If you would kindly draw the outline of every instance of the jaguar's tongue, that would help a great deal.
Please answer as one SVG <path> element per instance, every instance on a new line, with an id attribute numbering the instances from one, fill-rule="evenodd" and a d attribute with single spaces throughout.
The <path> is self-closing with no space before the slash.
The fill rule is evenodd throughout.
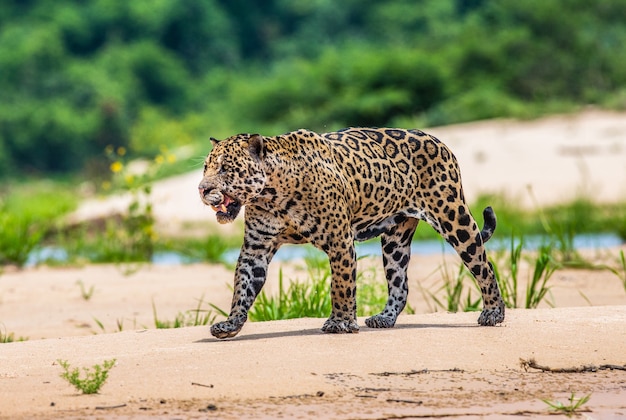
<path id="1" fill-rule="evenodd" d="M 227 207 L 232 201 L 232 200 L 228 195 L 224 194 L 224 198 L 222 202 L 217 206 L 212 206 L 215 211 L 219 211 L 224 213 L 228 213 Z"/>

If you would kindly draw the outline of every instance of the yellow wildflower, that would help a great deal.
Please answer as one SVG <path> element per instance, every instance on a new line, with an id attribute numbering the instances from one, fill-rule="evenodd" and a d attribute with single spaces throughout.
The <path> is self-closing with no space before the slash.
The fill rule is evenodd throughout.
<path id="1" fill-rule="evenodd" d="M 120 172 L 123 168 L 123 164 L 119 161 L 114 161 L 116 162 L 111 163 L 110 168 L 111 172 L 116 173 Z"/>
<path id="2" fill-rule="evenodd" d="M 126 154 L 126 150 L 123 146 L 119 146 L 117 150 L 117 154 L 120 156 L 124 156 Z"/>

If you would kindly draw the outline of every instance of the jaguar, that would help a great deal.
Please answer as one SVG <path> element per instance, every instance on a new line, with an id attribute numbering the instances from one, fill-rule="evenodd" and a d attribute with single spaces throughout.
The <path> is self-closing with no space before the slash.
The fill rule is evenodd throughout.
<path id="1" fill-rule="evenodd" d="M 356 314 L 357 264 L 354 241 L 363 241 L 380 236 L 383 263 L 388 289 L 388 298 L 381 312 L 366 319 L 365 324 L 371 328 L 392 328 L 407 302 L 408 290 L 407 270 L 411 256 L 411 241 L 419 221 L 427 222 L 453 247 L 477 281 L 482 295 L 483 309 L 477 321 L 481 326 L 493 326 L 504 321 L 505 308 L 492 267 L 487 258 L 484 245 L 496 229 L 496 216 L 491 206 L 483 210 L 484 227 L 479 228 L 465 201 L 458 162 L 447 146 L 435 137 L 417 129 L 355 127 L 322 134 L 303 129 L 276 136 L 265 136 L 258 134 L 239 134 L 220 141 L 211 137 L 212 148 L 205 160 L 202 179 L 198 187 L 201 201 L 214 210 L 218 223 L 230 223 L 244 210 L 244 238 L 235 270 L 232 304 L 228 318 L 211 326 L 211 334 L 220 339 L 237 336 L 246 321 L 249 311 L 266 280 L 268 265 L 281 245 L 310 243 L 327 254 L 331 270 L 330 296 L 333 309 L 321 330 L 328 333 L 355 333 L 359 331 Z"/>

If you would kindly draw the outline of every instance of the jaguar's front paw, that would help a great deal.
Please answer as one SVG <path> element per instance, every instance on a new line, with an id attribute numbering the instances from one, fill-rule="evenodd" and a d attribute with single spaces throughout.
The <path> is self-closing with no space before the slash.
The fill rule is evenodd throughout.
<path id="1" fill-rule="evenodd" d="M 381 313 L 373 316 L 365 320 L 366 325 L 370 328 L 391 328 L 395 325 L 396 319 L 390 316 L 386 316 Z"/>
<path id="2" fill-rule="evenodd" d="M 478 319 L 478 324 L 484 326 L 494 326 L 499 323 L 503 322 L 505 315 L 505 308 L 503 304 L 495 308 L 483 309 Z"/>
<path id="3" fill-rule="evenodd" d="M 236 336 L 241 329 L 243 324 L 236 323 L 230 320 L 226 320 L 212 325 L 210 329 L 211 334 L 215 337 L 219 339 L 223 339 L 232 337 Z"/>
<path id="4" fill-rule="evenodd" d="M 339 319 L 335 319 L 331 316 L 324 324 L 321 330 L 326 333 L 336 333 L 334 334 L 343 333 L 359 333 L 359 326 L 355 320 L 351 320 L 351 321 Z"/>

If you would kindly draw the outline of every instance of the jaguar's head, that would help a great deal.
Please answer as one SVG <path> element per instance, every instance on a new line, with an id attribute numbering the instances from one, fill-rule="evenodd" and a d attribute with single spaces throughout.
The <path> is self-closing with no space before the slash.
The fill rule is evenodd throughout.
<path id="1" fill-rule="evenodd" d="M 211 138 L 213 148 L 205 160 L 204 164 L 203 177 L 198 187 L 201 199 L 205 204 L 212 207 L 219 223 L 228 223 L 234 220 L 243 206 L 260 194 L 266 184 L 266 175 L 263 168 L 264 146 L 264 138 L 257 134 L 240 134 L 221 141 Z"/>

